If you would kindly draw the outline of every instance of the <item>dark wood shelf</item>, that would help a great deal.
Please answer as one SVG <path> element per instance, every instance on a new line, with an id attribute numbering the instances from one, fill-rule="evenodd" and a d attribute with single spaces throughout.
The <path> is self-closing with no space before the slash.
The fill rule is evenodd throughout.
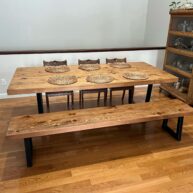
<path id="1" fill-rule="evenodd" d="M 174 16 L 176 15 L 182 17 L 193 17 L 192 14 L 193 16 L 193 9 L 175 9 L 177 10 L 172 10 L 171 9 L 170 14 Z"/>
<path id="2" fill-rule="evenodd" d="M 179 91 L 171 86 L 164 84 L 163 84 L 159 87 L 162 89 L 166 91 L 172 95 L 173 96 L 185 102 L 187 102 L 187 94 L 185 93 L 183 93 Z"/>
<path id="3" fill-rule="evenodd" d="M 165 58 L 164 65 L 164 70 L 171 72 L 171 74 L 175 74 L 178 78 L 179 76 L 179 81 L 181 81 L 181 77 L 187 79 L 189 85 L 187 89 L 188 89 L 188 93 L 183 93 L 181 92 L 170 84 L 162 84 L 160 88 L 166 91 L 175 97 L 180 99 L 188 104 L 193 105 L 193 72 L 191 72 L 185 71 L 177 67 L 170 65 L 173 61 L 180 60 L 182 60 L 188 63 L 185 65 L 189 65 L 192 64 L 193 58 L 193 51 L 192 51 L 188 49 L 183 49 L 177 48 L 173 46 L 173 39 L 176 37 L 189 38 L 188 40 L 187 38 L 187 42 L 189 45 L 191 40 L 189 40 L 189 39 L 193 39 L 193 32 L 187 32 L 179 31 L 175 30 L 178 24 L 182 23 L 183 21 L 188 20 L 189 22 L 192 21 L 193 17 L 193 9 L 177 9 L 179 10 L 174 10 L 170 11 L 170 28 L 169 26 L 167 45 Z"/>
<path id="4" fill-rule="evenodd" d="M 169 34 L 172 35 L 184 37 L 188 37 L 193 38 L 193 32 L 187 32 L 173 31 L 169 31 Z"/>
<path id="5" fill-rule="evenodd" d="M 163 66 L 167 69 L 172 71 L 185 77 L 191 79 L 192 78 L 192 74 L 179 69 L 175 67 L 168 65 Z"/>
<path id="6" fill-rule="evenodd" d="M 179 49 L 171 47 L 167 47 L 167 51 L 168 51 L 175 54 L 188 57 L 193 58 L 193 51 L 189 51 L 181 49 Z"/>

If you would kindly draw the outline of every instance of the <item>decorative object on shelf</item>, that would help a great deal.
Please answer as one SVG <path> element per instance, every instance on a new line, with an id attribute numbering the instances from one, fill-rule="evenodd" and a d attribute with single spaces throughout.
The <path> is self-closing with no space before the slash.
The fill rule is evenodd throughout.
<path id="1" fill-rule="evenodd" d="M 193 3 L 188 0 L 185 0 L 185 3 L 179 8 L 188 9 L 192 9 L 193 7 Z"/>
<path id="2" fill-rule="evenodd" d="M 79 69 L 87 71 L 92 71 L 99 70 L 100 69 L 100 65 L 98 64 L 80 64 L 79 67 Z"/>
<path id="3" fill-rule="evenodd" d="M 67 75 L 61 76 L 57 75 L 57 76 L 50 77 L 48 80 L 48 83 L 56 85 L 68 85 L 73 84 L 77 82 L 77 80 L 76 76 Z"/>
<path id="4" fill-rule="evenodd" d="M 112 76 L 99 74 L 97 75 L 89 75 L 86 80 L 89 82 L 94 83 L 101 84 L 105 83 L 109 83 L 113 81 L 114 79 Z"/>
<path id="5" fill-rule="evenodd" d="M 174 42 L 174 47 L 181 49 L 188 49 L 188 46 L 185 45 L 184 42 L 183 38 L 177 38 Z"/>
<path id="6" fill-rule="evenodd" d="M 146 73 L 138 72 L 127 72 L 129 73 L 124 73 L 123 76 L 124 78 L 134 80 L 145 80 L 149 78 L 149 77 Z"/>
<path id="7" fill-rule="evenodd" d="M 180 83 L 180 88 L 178 90 L 183 93 L 187 93 L 188 91 L 188 82 L 186 78 L 181 78 Z"/>
<path id="8" fill-rule="evenodd" d="M 193 63 L 191 64 L 190 62 L 184 61 L 180 59 L 177 59 L 173 61 L 173 63 L 172 61 L 170 65 L 174 67 L 187 72 L 192 73 Z"/>
<path id="9" fill-rule="evenodd" d="M 190 63 L 189 66 L 189 71 L 192 72 L 193 68 L 193 63 Z"/>
<path id="10" fill-rule="evenodd" d="M 171 3 L 169 6 L 171 10 L 174 10 L 179 9 L 181 2 L 181 1 L 176 2 L 174 1 L 172 2 Z"/>
<path id="11" fill-rule="evenodd" d="M 45 71 L 53 73 L 61 73 L 70 71 L 70 68 L 68 66 L 64 65 L 59 65 L 61 66 L 45 66 Z"/>
<path id="12" fill-rule="evenodd" d="M 180 87 L 180 82 L 179 81 L 175 83 L 174 84 L 175 89 L 179 89 Z"/>
<path id="13" fill-rule="evenodd" d="M 190 43 L 191 47 L 190 50 L 193 51 L 193 41 L 192 39 Z"/>
<path id="14" fill-rule="evenodd" d="M 188 24 L 187 28 L 187 32 L 193 32 L 193 22 L 192 21 Z"/>
<path id="15" fill-rule="evenodd" d="M 122 62 L 120 63 L 111 63 L 110 66 L 114 68 L 131 68 L 131 65 L 128 63 Z"/>
<path id="16" fill-rule="evenodd" d="M 187 21 L 188 20 L 184 20 L 184 22 L 180 24 L 179 25 L 178 27 L 179 31 L 186 32 L 187 30 L 187 28 L 189 25 Z"/>

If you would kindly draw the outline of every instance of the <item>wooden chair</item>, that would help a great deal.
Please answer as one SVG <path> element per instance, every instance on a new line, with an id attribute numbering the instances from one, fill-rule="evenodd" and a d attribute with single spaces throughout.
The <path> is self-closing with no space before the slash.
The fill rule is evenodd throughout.
<path id="1" fill-rule="evenodd" d="M 133 103 L 134 90 L 134 86 L 130 86 L 128 87 L 124 87 L 110 88 L 110 105 L 112 105 L 112 92 L 115 91 L 121 91 L 121 90 L 123 91 L 122 98 L 122 104 L 124 101 L 126 91 L 127 89 L 129 93 L 128 102 L 129 104 Z M 115 63 L 126 63 L 127 61 L 127 59 L 126 58 L 118 59 L 120 58 L 116 58 L 112 59 L 106 59 L 106 64 Z"/>
<path id="2" fill-rule="evenodd" d="M 107 97 L 108 89 L 104 88 L 106 89 L 96 89 L 84 90 L 80 90 L 79 93 L 79 100 L 80 108 L 84 108 L 84 94 L 93 93 L 98 93 L 97 104 L 98 107 L 100 102 L 100 97 L 101 93 L 104 93 L 104 104 L 106 107 L 107 101 Z M 100 64 L 100 59 L 96 59 L 98 60 L 78 60 L 78 64 L 80 65 L 89 64 Z"/>
<path id="3" fill-rule="evenodd" d="M 72 91 L 63 91 L 59 92 L 49 92 L 45 93 L 46 97 L 46 103 L 48 112 L 50 112 L 49 96 L 50 97 L 63 96 L 67 96 L 67 108 L 70 109 L 70 96 L 71 98 L 71 108 L 73 108 L 74 102 L 74 92 Z M 63 60 L 65 61 L 43 61 L 43 65 L 46 66 L 54 66 L 67 65 L 67 60 Z"/>

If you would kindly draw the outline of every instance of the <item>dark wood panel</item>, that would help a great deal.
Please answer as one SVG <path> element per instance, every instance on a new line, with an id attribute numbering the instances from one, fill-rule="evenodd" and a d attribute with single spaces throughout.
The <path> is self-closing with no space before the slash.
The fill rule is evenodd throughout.
<path id="1" fill-rule="evenodd" d="M 138 47 L 134 48 L 110 48 L 88 49 L 73 49 L 55 50 L 22 50 L 4 51 L 0 51 L 0 55 L 8 55 L 25 54 L 38 54 L 61 53 L 79 53 L 96 52 L 106 52 L 123 51 L 129 51 L 152 50 L 161 50 L 167 48 L 165 47 Z"/>

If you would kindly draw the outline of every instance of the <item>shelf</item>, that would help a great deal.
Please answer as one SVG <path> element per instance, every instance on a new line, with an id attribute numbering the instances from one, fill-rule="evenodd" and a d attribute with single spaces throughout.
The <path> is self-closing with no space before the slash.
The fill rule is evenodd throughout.
<path id="1" fill-rule="evenodd" d="M 187 16 L 191 17 L 193 14 L 193 9 L 177 9 L 175 10 L 171 10 L 170 13 L 172 15 L 180 15 L 180 17 L 187 17 Z"/>
<path id="2" fill-rule="evenodd" d="M 175 97 L 185 102 L 187 102 L 187 94 L 183 93 L 182 93 L 176 89 L 168 85 L 163 84 L 159 87 L 162 89 L 168 92 Z"/>
<path id="3" fill-rule="evenodd" d="M 192 78 L 192 74 L 179 69 L 175 67 L 168 65 L 163 66 L 167 69 L 172 71 L 178 74 L 182 75 L 187 78 L 191 79 Z"/>
<path id="4" fill-rule="evenodd" d="M 185 79 L 183 85 L 187 87 L 187 92 L 185 93 L 179 92 L 183 90 L 181 89 L 177 89 L 172 85 L 176 85 L 174 84 L 163 84 L 159 87 L 163 90 L 164 90 L 173 96 L 183 101 L 188 104 L 192 104 L 193 105 L 193 72 L 191 71 L 187 71 L 184 69 L 191 69 L 191 67 L 193 59 L 193 51 L 190 50 L 192 49 L 183 49 L 173 46 L 175 39 L 179 38 L 183 38 L 185 42 L 188 46 L 190 46 L 193 39 L 193 31 L 189 32 L 177 31 L 178 27 L 179 24 L 183 24 L 185 20 L 189 23 L 193 21 L 193 9 L 179 9 L 177 10 L 171 10 L 170 13 L 171 14 L 170 21 L 170 25 L 168 35 L 166 52 L 164 64 L 164 70 L 169 72 L 173 74 L 179 78 L 179 82 L 183 78 Z M 178 63 L 177 62 L 178 60 L 182 62 L 179 64 L 183 64 L 186 66 L 178 66 L 181 68 L 177 68 L 179 67 L 171 64 L 174 62 Z"/>
<path id="5" fill-rule="evenodd" d="M 189 37 L 193 38 L 193 32 L 187 32 L 173 31 L 169 31 L 169 34 L 172 35 L 185 37 Z"/>
<path id="6" fill-rule="evenodd" d="M 168 46 L 167 51 L 168 51 L 178 55 L 180 55 L 193 58 L 193 51 L 189 51 L 175 48 L 169 47 Z"/>

